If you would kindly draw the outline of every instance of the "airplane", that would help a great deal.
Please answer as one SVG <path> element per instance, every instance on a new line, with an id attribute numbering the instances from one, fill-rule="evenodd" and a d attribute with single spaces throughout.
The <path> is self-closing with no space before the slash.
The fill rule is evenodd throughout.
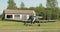
<path id="1" fill-rule="evenodd" d="M 28 23 L 29 23 L 33 24 L 38 23 L 38 26 L 40 26 L 40 23 L 45 23 L 50 21 L 51 22 L 55 22 L 57 20 L 40 20 L 44 17 L 40 16 L 30 16 L 29 19 L 28 19 L 24 21 L 24 25 L 26 25 L 27 27 Z M 30 26 L 31 26 L 31 25 L 30 24 Z"/>

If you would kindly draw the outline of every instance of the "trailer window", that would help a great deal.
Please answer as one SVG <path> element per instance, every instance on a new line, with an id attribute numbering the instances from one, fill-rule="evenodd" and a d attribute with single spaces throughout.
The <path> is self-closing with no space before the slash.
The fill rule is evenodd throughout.
<path id="1" fill-rule="evenodd" d="M 20 15 L 15 15 L 15 17 L 20 17 Z"/>
<path id="2" fill-rule="evenodd" d="M 7 18 L 12 18 L 12 15 L 7 15 Z"/>

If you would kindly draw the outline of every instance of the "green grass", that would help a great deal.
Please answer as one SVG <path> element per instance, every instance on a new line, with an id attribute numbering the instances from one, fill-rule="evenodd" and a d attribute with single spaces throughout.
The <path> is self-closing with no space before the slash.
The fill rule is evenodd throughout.
<path id="1" fill-rule="evenodd" d="M 59 21 L 55 22 L 43 23 L 41 23 L 41 26 L 37 26 L 37 24 L 33 24 L 32 26 L 26 26 L 22 24 L 25 24 L 21 22 L 9 21 L 4 21 L 0 20 L 0 30 L 7 30 L 5 29 L 12 30 L 18 30 L 16 29 L 23 30 L 27 30 L 32 29 L 36 29 L 49 28 L 60 28 L 60 22 Z"/>
<path id="2" fill-rule="evenodd" d="M 40 31 L 43 32 L 60 32 L 60 30 L 42 30 L 44 31 Z"/>

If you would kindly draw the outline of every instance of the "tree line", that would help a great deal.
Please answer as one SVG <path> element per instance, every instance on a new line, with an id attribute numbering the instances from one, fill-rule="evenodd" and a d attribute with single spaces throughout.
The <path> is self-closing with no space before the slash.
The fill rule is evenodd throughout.
<path id="1" fill-rule="evenodd" d="M 21 2 L 20 8 L 17 8 L 16 3 L 15 4 L 14 0 L 8 0 L 8 5 L 7 9 L 12 9 L 16 10 L 14 9 L 19 10 L 34 10 L 35 11 L 37 16 L 42 16 L 44 20 L 54 20 L 60 17 L 59 13 L 60 15 L 60 12 L 58 7 L 58 3 L 57 0 L 46 0 L 46 7 L 43 7 L 42 2 L 39 6 L 35 7 L 28 7 L 30 8 L 25 7 L 25 6 L 24 2 Z"/>

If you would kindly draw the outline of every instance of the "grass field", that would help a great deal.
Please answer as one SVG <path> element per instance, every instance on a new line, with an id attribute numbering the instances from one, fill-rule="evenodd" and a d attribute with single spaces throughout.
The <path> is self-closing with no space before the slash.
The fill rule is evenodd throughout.
<path id="1" fill-rule="evenodd" d="M 42 32 L 45 32 L 43 31 L 48 32 L 48 31 L 47 30 L 49 29 L 59 29 L 59 30 L 55 30 L 56 31 L 60 31 L 60 26 L 60 21 L 52 22 L 45 23 L 41 23 L 41 26 L 37 26 L 37 23 L 32 25 L 33 26 L 28 26 L 22 25 L 25 23 L 13 21 L 6 21 L 2 20 L 4 21 L 0 20 L 0 30 L 30 30 L 37 29 L 35 30 L 40 29 L 44 29 Z M 54 30 L 49 30 L 51 32 L 51 31 L 54 32 Z M 46 31 L 45 29 L 46 29 L 47 29 Z"/>
<path id="2" fill-rule="evenodd" d="M 37 24 L 33 24 L 32 26 L 26 26 L 22 24 L 25 24 L 21 22 L 9 21 L 0 21 L 0 29 L 34 29 L 47 28 L 60 28 L 60 22 L 59 21 L 55 22 L 42 23 L 41 22 L 41 26 L 37 26 Z"/>

